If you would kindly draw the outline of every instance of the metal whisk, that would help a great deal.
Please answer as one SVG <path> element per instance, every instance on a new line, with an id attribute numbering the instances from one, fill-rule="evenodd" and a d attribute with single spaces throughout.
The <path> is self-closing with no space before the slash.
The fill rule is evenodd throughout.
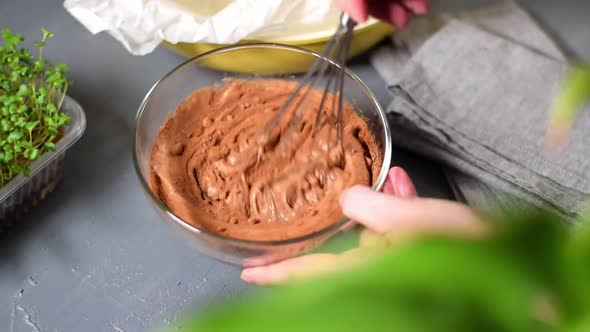
<path id="1" fill-rule="evenodd" d="M 289 146 L 289 132 L 295 131 L 302 117 L 302 113 L 307 111 L 306 102 L 311 91 L 318 90 L 323 92 L 317 112 L 312 138 L 317 134 L 322 121 L 322 113 L 329 96 L 333 96 L 331 110 L 336 114 L 336 146 L 342 146 L 343 116 L 343 101 L 344 67 L 348 54 L 354 28 L 357 23 L 345 13 L 342 13 L 335 33 L 324 48 L 318 59 L 316 59 L 282 107 L 266 126 L 265 132 L 258 140 L 259 147 L 258 160 L 260 161 L 263 151 L 263 147 L 272 140 L 270 133 L 279 123 L 287 110 L 291 107 L 297 107 L 294 117 L 281 141 L 282 146 Z M 328 114 L 329 131 L 328 144 L 328 151 L 331 151 L 330 147 L 332 143 L 331 135 L 334 125 L 331 114 Z"/>

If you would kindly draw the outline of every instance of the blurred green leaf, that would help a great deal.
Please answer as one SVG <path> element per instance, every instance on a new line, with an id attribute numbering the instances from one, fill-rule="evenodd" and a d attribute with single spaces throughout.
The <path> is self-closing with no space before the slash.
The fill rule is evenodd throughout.
<path id="1" fill-rule="evenodd" d="M 552 109 L 549 126 L 550 134 L 562 136 L 566 135 L 575 120 L 578 110 L 582 107 L 584 103 L 590 100 L 590 66 L 585 64 L 578 64 L 571 67 L 567 76 L 562 85 L 561 89 L 555 99 Z"/>
<path id="2" fill-rule="evenodd" d="M 586 320 L 589 297 L 584 299 L 590 278 L 587 264 L 573 247 L 573 237 L 565 225 L 555 216 L 539 213 L 513 215 L 508 223 L 503 223 L 492 236 L 483 240 L 470 240 L 440 237 L 425 238 L 393 252 L 387 252 L 357 269 L 275 289 L 269 294 L 220 305 L 181 324 L 183 331 L 345 331 L 457 332 L 478 331 L 535 332 L 556 331 L 561 327 L 572 326 L 571 331 L 583 331 L 576 327 Z M 535 310 L 541 299 L 549 299 L 545 309 L 539 314 Z M 590 239 L 584 238 L 584 246 L 576 244 L 576 248 L 584 248 Z"/>

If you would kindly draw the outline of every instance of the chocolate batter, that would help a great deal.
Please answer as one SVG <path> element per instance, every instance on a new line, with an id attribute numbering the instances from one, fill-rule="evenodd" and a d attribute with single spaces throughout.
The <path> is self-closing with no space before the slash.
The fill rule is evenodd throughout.
<path id="1" fill-rule="evenodd" d="M 328 98 L 318 122 L 317 115 L 322 93 L 314 90 L 309 93 L 306 104 L 300 98 L 274 123 L 270 122 L 296 87 L 296 82 L 277 80 L 232 80 L 221 86 L 197 90 L 184 100 L 162 127 L 154 145 L 151 157 L 151 186 L 153 191 L 177 216 L 200 228 L 232 238 L 263 241 L 284 240 L 316 232 L 340 220 L 343 216 L 338 201 L 340 191 L 355 184 L 371 185 L 377 178 L 382 162 L 381 149 L 370 132 L 367 123 L 356 114 L 349 103 L 344 104 L 342 144 L 337 144 L 336 115 L 332 110 L 332 95 Z"/>

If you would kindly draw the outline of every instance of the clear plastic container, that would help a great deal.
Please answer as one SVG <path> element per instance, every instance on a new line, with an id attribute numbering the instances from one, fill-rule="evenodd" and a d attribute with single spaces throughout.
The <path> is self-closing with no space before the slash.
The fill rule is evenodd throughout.
<path id="1" fill-rule="evenodd" d="M 5 224 L 21 216 L 46 197 L 48 193 L 52 192 L 62 177 L 64 172 L 64 159 L 67 149 L 73 145 L 82 135 L 86 127 L 86 118 L 82 107 L 74 100 L 66 95 L 61 110 L 70 117 L 71 121 L 69 125 L 65 126 L 63 136 L 56 144 L 56 148 L 54 152 L 44 153 L 30 165 L 30 176 L 25 176 L 21 174 L 9 181 L 4 187 L 0 188 L 0 226 Z"/>
<path id="2" fill-rule="evenodd" d="M 196 89 L 213 86 L 220 83 L 226 78 L 258 79 L 261 72 L 266 73 L 259 60 L 269 56 L 269 52 L 283 60 L 293 56 L 306 57 L 310 63 L 319 58 L 328 62 L 331 67 L 337 65 L 306 49 L 286 45 L 258 43 L 225 47 L 195 57 L 176 67 L 152 87 L 141 104 L 137 116 L 133 144 L 133 158 L 137 174 L 147 198 L 158 213 L 161 219 L 173 227 L 188 243 L 207 255 L 228 263 L 250 266 L 263 265 L 297 255 L 304 251 L 312 249 L 350 224 L 350 220 L 345 218 L 315 233 L 280 241 L 251 241 L 229 238 L 200 228 L 175 215 L 152 191 L 149 184 L 150 170 L 150 155 L 161 126 L 183 99 Z M 380 190 L 384 182 L 390 165 L 391 151 L 391 138 L 385 113 L 371 91 L 354 73 L 345 69 L 343 92 L 344 98 L 355 106 L 354 110 L 367 120 L 370 129 L 381 146 L 383 153 L 383 163 L 378 178 L 373 185 L 373 190 Z M 254 57 L 258 61 L 245 62 L 251 64 L 242 67 L 239 74 L 226 72 L 210 72 L 206 77 L 198 67 L 217 61 L 226 61 L 246 54 Z M 287 69 L 284 73 L 277 73 L 267 77 L 291 80 L 298 80 L 301 76 L 292 76 Z"/>

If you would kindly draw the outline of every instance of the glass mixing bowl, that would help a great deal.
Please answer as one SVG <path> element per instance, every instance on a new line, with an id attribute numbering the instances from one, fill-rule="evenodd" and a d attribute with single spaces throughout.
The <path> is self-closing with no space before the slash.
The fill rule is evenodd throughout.
<path id="1" fill-rule="evenodd" d="M 171 115 L 178 104 L 194 90 L 220 83 L 224 78 L 259 79 L 267 73 L 261 61 L 246 62 L 234 73 L 210 71 L 201 67 L 245 55 L 263 58 L 268 54 L 285 59 L 304 56 L 328 62 L 330 66 L 339 66 L 311 51 L 293 46 L 260 43 L 230 46 L 214 50 L 195 57 L 181 64 L 168 73 L 150 89 L 140 106 L 137 114 L 133 145 L 134 151 L 133 156 L 135 168 L 143 190 L 162 220 L 170 225 L 193 246 L 202 252 L 212 257 L 228 263 L 250 266 L 264 265 L 300 254 L 315 247 L 347 226 L 352 222 L 347 218 L 343 218 L 336 223 L 312 234 L 281 241 L 249 241 L 230 238 L 202 229 L 183 220 L 174 214 L 152 191 L 149 184 L 151 151 L 162 124 Z M 383 164 L 373 189 L 380 190 L 384 183 L 391 159 L 391 138 L 385 114 L 375 97 L 365 84 L 351 71 L 345 69 L 343 97 L 352 104 L 356 112 L 366 119 L 373 134 L 383 149 Z M 275 73 L 264 78 L 278 78 L 290 80 L 299 80 L 299 76 L 292 76 L 285 73 Z"/>

